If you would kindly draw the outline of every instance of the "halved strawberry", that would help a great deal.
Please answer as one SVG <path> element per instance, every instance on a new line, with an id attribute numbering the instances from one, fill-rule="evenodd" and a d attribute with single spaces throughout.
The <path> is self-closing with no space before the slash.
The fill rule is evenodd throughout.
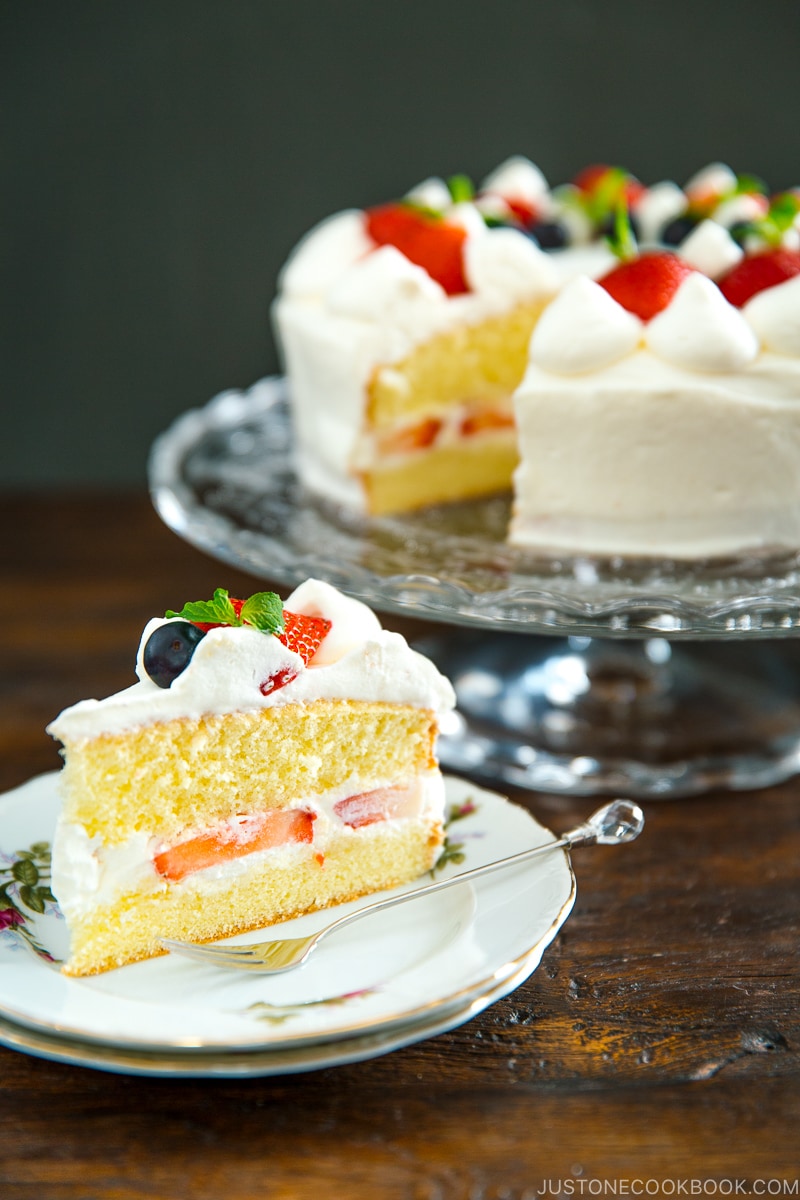
<path id="1" fill-rule="evenodd" d="M 301 656 L 306 666 L 318 649 L 322 641 L 331 628 L 331 621 L 325 618 L 299 614 L 283 609 L 285 631 L 276 635 L 285 646 Z"/>
<path id="2" fill-rule="evenodd" d="M 784 282 L 800 273 L 800 251 L 792 250 L 776 247 L 744 258 L 719 280 L 719 287 L 728 302 L 737 307 L 742 307 L 753 295 Z"/>
<path id="3" fill-rule="evenodd" d="M 537 218 L 539 209 L 531 202 L 522 198 L 508 197 L 504 197 L 504 201 L 517 220 L 524 226 L 531 226 Z"/>
<path id="4" fill-rule="evenodd" d="M 461 226 L 450 224 L 445 220 L 422 212 L 407 204 L 391 203 L 367 210 L 366 215 L 367 233 L 379 245 L 393 245 L 413 263 L 421 267 L 451 295 L 468 291 L 463 264 L 463 247 L 467 234 Z"/>
<path id="5" fill-rule="evenodd" d="M 283 609 L 284 631 L 276 634 L 280 641 L 290 649 L 299 654 L 307 665 L 331 627 L 331 622 L 324 618 L 306 616 Z M 192 622 L 205 632 L 223 626 L 219 623 Z M 230 597 L 230 602 L 237 616 L 241 613 L 245 601 Z M 282 686 L 290 680 L 287 678 L 275 686 Z M 274 686 L 268 690 L 275 690 Z"/>
<path id="6" fill-rule="evenodd" d="M 694 271 L 689 265 L 677 256 L 668 252 L 654 252 L 620 264 L 597 281 L 621 306 L 647 322 L 669 305 L 681 282 Z"/>
<path id="7" fill-rule="evenodd" d="M 272 810 L 250 816 L 240 821 L 212 829 L 170 847 L 156 855 L 153 860 L 156 871 L 164 878 L 176 882 L 195 872 L 254 852 L 285 844 L 310 843 L 313 839 L 313 823 L 317 815 L 307 810 L 290 809 L 286 810 Z"/>

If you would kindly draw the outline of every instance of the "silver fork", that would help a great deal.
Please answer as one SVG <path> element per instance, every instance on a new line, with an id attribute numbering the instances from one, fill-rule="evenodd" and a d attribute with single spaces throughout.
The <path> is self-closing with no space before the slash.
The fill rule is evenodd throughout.
<path id="1" fill-rule="evenodd" d="M 318 932 L 305 937 L 235 945 L 199 944 L 164 938 L 160 944 L 171 952 L 210 965 L 274 974 L 290 970 L 305 962 L 320 942 L 330 934 L 366 916 L 483 876 L 560 848 L 573 848 L 594 844 L 615 845 L 634 840 L 643 828 L 644 818 L 641 808 L 630 801 L 617 799 L 596 810 L 586 821 L 555 840 L 402 894 L 388 896 L 351 913 L 343 915 Z"/>

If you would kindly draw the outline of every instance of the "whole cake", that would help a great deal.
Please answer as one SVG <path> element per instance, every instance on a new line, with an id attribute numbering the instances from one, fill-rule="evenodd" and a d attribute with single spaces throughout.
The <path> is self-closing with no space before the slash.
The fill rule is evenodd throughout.
<path id="1" fill-rule="evenodd" d="M 413 879 L 434 865 L 443 841 L 443 782 L 434 753 L 439 716 L 455 703 L 451 687 L 428 660 L 411 650 L 401 635 L 385 631 L 369 608 L 322 582 L 309 580 L 291 594 L 284 609 L 275 593 L 259 593 L 242 603 L 218 589 L 211 602 L 198 602 L 147 623 L 139 647 L 136 685 L 103 700 L 85 700 L 61 713 L 48 728 L 64 744 L 63 807 L 53 846 L 53 889 L 69 926 L 71 945 L 66 974 L 90 974 L 162 953 L 160 938 L 207 940 L 255 928 Z"/>
<path id="2" fill-rule="evenodd" d="M 551 190 L 534 164 L 520 157 L 508 160 L 475 189 L 462 177 L 426 180 L 398 203 L 335 215 L 307 235 L 284 268 L 274 314 L 291 393 L 298 474 L 306 487 L 329 500 L 375 515 L 516 489 L 510 541 L 546 552 L 699 557 L 800 544 L 797 472 L 800 234 L 800 192 L 793 190 L 769 197 L 760 181 L 714 163 L 681 187 L 666 181 L 647 188 L 625 170 L 591 166 L 567 185 Z"/>

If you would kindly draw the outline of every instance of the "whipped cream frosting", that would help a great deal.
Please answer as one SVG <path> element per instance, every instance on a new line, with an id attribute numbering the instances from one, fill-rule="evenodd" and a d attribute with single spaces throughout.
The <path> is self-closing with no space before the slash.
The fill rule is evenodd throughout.
<path id="1" fill-rule="evenodd" d="M 247 627 L 211 629 L 199 643 L 186 669 L 165 689 L 148 678 L 142 663 L 143 648 L 153 631 L 167 621 L 153 618 L 144 629 L 137 658 L 138 684 L 103 700 L 85 700 L 63 711 L 48 727 L 48 732 L 64 742 L 118 732 L 173 719 L 262 709 L 323 699 L 346 699 L 414 705 L 441 713 L 455 706 L 453 688 L 428 659 L 412 650 L 401 635 L 383 630 L 368 606 L 346 596 L 322 581 L 309 580 L 287 598 L 285 608 L 302 614 L 327 617 L 333 624 L 317 655 L 306 668 L 301 657 L 283 645 L 277 637 Z M 277 672 L 297 672 L 288 684 L 263 696 L 259 686 Z"/>
<path id="2" fill-rule="evenodd" d="M 526 234 L 511 228 L 486 229 L 484 236 L 468 239 L 465 250 L 465 274 L 470 285 L 476 292 L 497 296 L 499 301 L 504 297 L 514 303 L 551 295 L 557 290 L 559 278 L 558 271 L 550 256 L 546 255 Z"/>
<path id="3" fill-rule="evenodd" d="M 720 162 L 715 162 L 708 165 L 697 172 L 687 181 L 684 189 L 687 196 L 694 202 L 702 202 L 706 197 L 724 195 L 735 190 L 737 183 L 737 177 L 728 165 Z"/>
<path id="4" fill-rule="evenodd" d="M 729 197 L 716 206 L 713 211 L 713 217 L 714 221 L 725 227 L 729 228 L 736 223 L 756 221 L 763 216 L 768 207 L 768 200 L 761 195 L 743 193 Z"/>
<path id="5" fill-rule="evenodd" d="M 363 212 L 359 210 L 346 210 L 326 218 L 301 239 L 284 267 L 279 279 L 279 290 L 290 296 L 314 296 L 325 292 L 336 283 L 347 269 L 375 248 L 366 231 Z"/>
<path id="6" fill-rule="evenodd" d="M 515 505 L 509 541 L 548 552 L 656 557 L 697 558 L 800 545 L 800 362 L 763 351 L 743 369 L 723 373 L 701 372 L 676 366 L 643 347 L 607 367 L 577 378 L 550 373 L 532 362 L 515 400 L 522 460 L 515 477 Z"/>
<path id="7" fill-rule="evenodd" d="M 362 329 L 362 336 L 372 338 L 366 353 L 368 371 L 379 363 L 395 361 L 435 333 L 463 323 L 479 322 L 522 301 L 555 292 L 559 280 L 548 259 L 529 238 L 515 229 L 488 229 L 477 206 L 470 202 L 453 203 L 444 181 L 432 177 L 410 191 L 408 198 L 439 211 L 448 223 L 462 227 L 467 235 L 463 257 L 471 292 L 448 297 L 420 267 L 414 267 L 395 247 L 375 247 L 366 230 L 365 213 L 349 210 L 329 218 L 305 235 L 291 255 L 281 274 L 275 316 L 282 340 L 284 324 L 293 318 L 289 301 L 314 301 L 317 326 L 321 327 L 328 315 L 347 318 L 373 326 L 369 332 Z M 533 164 L 518 158 L 497 171 L 501 186 L 512 186 L 514 196 L 538 196 L 547 190 L 545 181 Z M 420 295 L 441 300 L 439 309 L 429 309 L 427 325 L 420 320 Z M 428 290 L 409 270 L 423 274 L 437 291 Z M 394 331 L 398 323 L 406 336 L 398 340 Z M 378 258 L 380 264 L 372 269 L 372 260 Z M 390 307 L 381 301 L 390 295 Z M 414 311 L 403 314 L 404 304 Z"/>
<path id="8" fill-rule="evenodd" d="M 445 324 L 444 311 L 448 300 L 445 291 L 424 269 L 412 263 L 395 247 L 387 245 L 349 265 L 328 293 L 327 307 L 332 314 L 360 321 L 384 322 L 400 329 L 412 339 L 419 338 L 423 332 Z"/>
<path id="9" fill-rule="evenodd" d="M 742 259 L 745 253 L 737 244 L 726 229 L 714 220 L 706 219 L 698 224 L 680 245 L 677 250 L 678 255 L 692 267 L 714 280 L 718 279 Z"/>
<path id="10" fill-rule="evenodd" d="M 434 211 L 444 211 L 451 205 L 451 194 L 443 179 L 436 177 L 429 177 L 411 189 L 406 194 L 407 200 L 424 208 L 428 208 Z"/>
<path id="11" fill-rule="evenodd" d="M 445 211 L 447 223 L 458 226 L 464 230 L 470 238 L 482 238 L 488 231 L 486 224 L 480 211 L 474 203 L 466 201 L 450 205 Z"/>
<path id="12" fill-rule="evenodd" d="M 642 242 L 647 244 L 656 242 L 661 231 L 669 222 L 682 215 L 686 208 L 686 196 L 682 189 L 673 181 L 662 181 L 649 188 L 636 206 L 636 218 Z"/>
<path id="13" fill-rule="evenodd" d="M 535 328 L 530 345 L 530 362 L 545 371 L 560 375 L 575 375 L 597 371 L 644 347 L 662 360 L 691 371 L 725 373 L 743 370 L 760 352 L 758 332 L 770 330 L 774 348 L 791 345 L 796 318 L 789 315 L 799 293 L 793 291 L 776 301 L 764 300 L 760 306 L 751 301 L 744 315 L 726 301 L 716 284 L 699 272 L 694 272 L 681 283 L 669 305 L 646 325 L 616 302 L 601 285 L 584 276 L 568 284 L 546 308 Z M 760 295 L 767 296 L 781 289 L 775 288 Z"/>
<path id="14" fill-rule="evenodd" d="M 515 155 L 508 159 L 486 177 L 482 182 L 480 191 L 507 199 L 524 201 L 535 208 L 548 194 L 548 183 L 540 169 L 525 156 Z"/>
<path id="15" fill-rule="evenodd" d="M 535 328 L 530 345 L 530 360 L 544 369 L 561 374 L 577 374 L 595 370 L 617 360 L 633 350 L 642 337 L 642 323 L 638 318 L 621 307 L 604 288 L 587 277 L 579 277 L 567 286 L 545 310 Z"/>
<path id="16" fill-rule="evenodd" d="M 759 344 L 755 334 L 739 311 L 727 302 L 717 286 L 702 274 L 693 273 L 682 282 L 670 304 L 646 325 L 645 341 L 648 348 L 665 360 L 690 370 L 720 373 L 740 371 L 754 360 L 759 350 Z"/>
<path id="17" fill-rule="evenodd" d="M 800 275 L 755 295 L 743 308 L 743 314 L 767 351 L 800 358 Z"/>

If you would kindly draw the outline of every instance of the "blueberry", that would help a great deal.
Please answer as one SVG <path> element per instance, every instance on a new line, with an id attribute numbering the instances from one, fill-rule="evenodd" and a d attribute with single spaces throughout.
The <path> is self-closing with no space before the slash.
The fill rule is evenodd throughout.
<path id="1" fill-rule="evenodd" d="M 565 226 L 558 221 L 538 221 L 526 231 L 538 242 L 541 249 L 559 249 L 568 245 L 569 235 Z"/>
<path id="2" fill-rule="evenodd" d="M 168 688 L 176 677 L 180 675 L 188 665 L 197 646 L 206 633 L 193 624 L 185 621 L 171 621 L 155 629 L 149 638 L 143 650 L 143 665 L 149 677 L 161 688 Z"/>
<path id="3" fill-rule="evenodd" d="M 664 244 L 676 246 L 681 244 L 697 225 L 700 222 L 698 218 L 687 213 L 670 221 L 662 230 L 660 239 Z"/>

